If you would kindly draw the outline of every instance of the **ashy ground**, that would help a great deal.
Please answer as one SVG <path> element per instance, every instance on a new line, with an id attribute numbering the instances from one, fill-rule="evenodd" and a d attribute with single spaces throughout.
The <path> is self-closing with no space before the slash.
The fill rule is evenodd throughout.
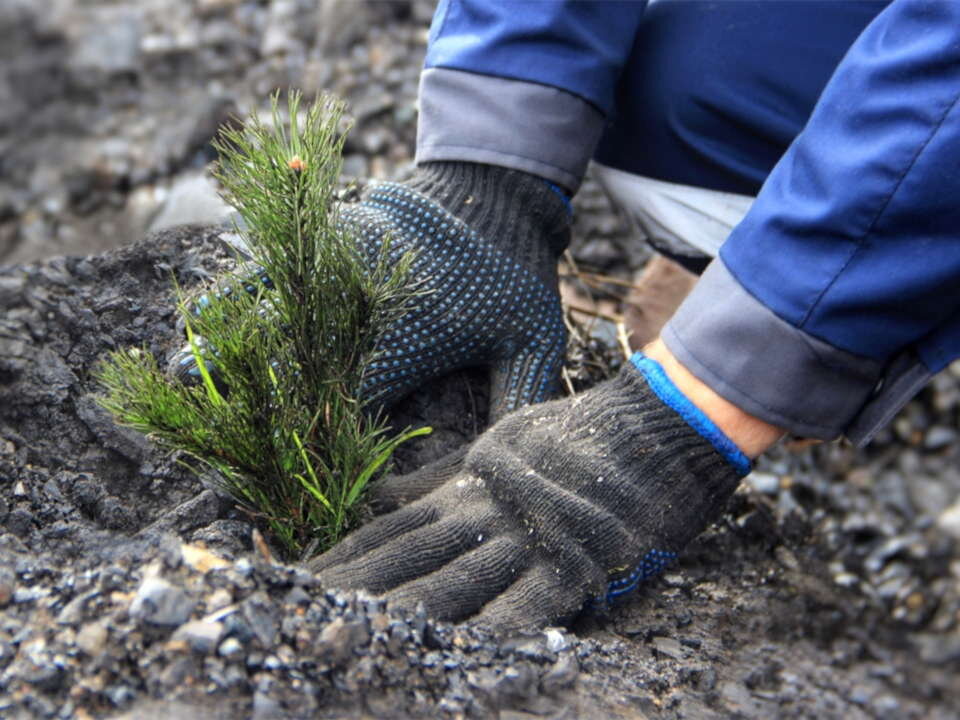
<path id="1" fill-rule="evenodd" d="M 677 566 L 606 617 L 583 617 L 571 629 L 518 638 L 489 638 L 468 627 L 448 627 L 320 586 L 304 571 L 274 563 L 249 516 L 192 477 L 135 433 L 115 427 L 94 402 L 91 372 L 106 351 L 122 345 L 140 346 L 162 357 L 177 345 L 170 279 L 192 288 L 231 262 L 215 228 L 183 228 L 105 254 L 4 268 L 0 275 L 0 714 L 6 717 L 344 717 L 951 718 L 960 710 L 960 553 L 957 546 L 956 380 L 948 375 L 914 403 L 866 456 L 835 446 L 793 453 L 784 450 L 750 478 L 722 521 L 694 543 Z M 435 391 L 410 398 L 396 415 L 398 425 L 430 423 L 438 432 L 406 450 L 399 465 L 408 469 L 467 441 L 483 427 L 484 395 L 480 374 L 459 373 Z"/>
<path id="2" fill-rule="evenodd" d="M 355 124 L 345 151 L 344 183 L 356 178 L 402 179 L 412 164 L 417 82 L 433 0 L 195 0 L 0 0 L 0 718 L 482 717 L 521 718 L 956 718 L 960 712 L 960 365 L 943 374 L 862 454 L 840 445 L 777 451 L 750 477 L 722 520 L 690 547 L 677 566 L 604 618 L 582 618 L 574 627 L 521 638 L 492 638 L 321 587 L 303 571 L 273 563 L 250 518 L 134 433 L 117 428 L 93 401 L 92 369 L 108 350 L 140 346 L 162 358 L 181 341 L 175 334 L 171 279 L 190 289 L 210 280 L 229 260 L 216 228 L 173 229 L 146 237 L 145 230 L 223 216 L 205 169 L 216 124 L 267 104 L 271 90 L 288 86 L 344 96 Z M 431 424 L 435 434 L 403 449 L 397 464 L 406 471 L 472 439 L 484 427 L 485 399 L 481 373 L 460 373 L 402 405 L 394 419 L 398 426 Z M 579 268 L 628 281 L 648 256 L 589 180 L 578 195 L 573 259 Z M 614 311 L 622 285 L 593 280 L 602 312 Z M 592 342 L 617 342 L 600 324 Z"/>

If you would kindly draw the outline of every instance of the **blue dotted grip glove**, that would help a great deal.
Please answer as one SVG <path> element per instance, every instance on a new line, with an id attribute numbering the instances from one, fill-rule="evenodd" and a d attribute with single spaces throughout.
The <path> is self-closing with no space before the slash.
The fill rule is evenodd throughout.
<path id="1" fill-rule="evenodd" d="M 375 406 L 388 406 L 434 378 L 468 366 L 488 366 L 491 373 L 490 417 L 494 420 L 510 410 L 547 399 L 556 391 L 567 340 L 558 291 L 556 264 L 569 239 L 570 207 L 563 193 L 542 179 L 524 173 L 492 166 L 453 162 L 423 164 L 409 183 L 381 183 L 367 192 L 361 202 L 341 208 L 341 221 L 352 231 L 372 266 L 377 263 L 384 240 L 389 239 L 391 257 L 395 260 L 408 250 L 416 253 L 410 278 L 422 293 L 399 323 L 385 332 L 364 381 L 362 395 Z M 171 361 L 171 372 L 187 381 L 200 375 L 188 345 Z M 207 367 L 215 373 L 215 361 L 210 360 Z M 258 280 L 269 286 L 269 278 Z"/>
<path id="2" fill-rule="evenodd" d="M 417 253 L 411 275 L 425 293 L 406 316 L 384 336 L 364 383 L 364 397 L 386 406 L 433 378 L 470 365 L 491 367 L 491 417 L 495 419 L 511 409 L 545 400 L 555 392 L 566 346 L 566 333 L 557 287 L 556 262 L 568 240 L 570 216 L 563 198 L 544 181 L 521 172 L 467 163 L 434 163 L 423 166 L 410 184 L 387 183 L 374 187 L 359 204 L 343 208 L 342 221 L 353 227 L 372 264 L 376 259 L 384 238 L 389 237 L 394 258 L 411 249 Z"/>
<path id="3" fill-rule="evenodd" d="M 407 476 L 384 480 L 387 491 L 374 492 L 403 507 L 373 520 L 310 564 L 328 587 L 366 589 L 410 608 L 422 601 L 431 615 L 448 621 L 470 619 L 498 630 L 515 630 L 567 619 L 586 606 L 611 602 L 658 573 L 710 522 L 716 519 L 750 466 L 749 460 L 705 415 L 680 393 L 655 362 L 638 353 L 617 378 L 576 396 L 525 408 L 505 416 L 463 453 Z"/>

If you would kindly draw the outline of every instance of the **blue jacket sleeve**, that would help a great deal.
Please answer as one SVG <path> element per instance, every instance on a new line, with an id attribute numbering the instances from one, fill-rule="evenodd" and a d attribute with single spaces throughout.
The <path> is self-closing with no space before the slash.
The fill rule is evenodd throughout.
<path id="1" fill-rule="evenodd" d="M 960 354 L 960 108 L 960 3 L 931 0 L 897 0 L 872 22 L 853 45 L 825 89 L 807 125 L 771 173 L 750 212 L 725 243 L 716 262 L 664 332 L 667 344 L 689 368 L 729 399 L 762 418 L 803 434 L 826 437 L 845 431 L 876 400 L 878 380 L 906 353 L 916 357 L 929 375 Z"/>
<path id="2" fill-rule="evenodd" d="M 417 152 L 417 161 L 460 160 L 493 164 L 536 174 L 576 192 L 613 108 L 616 86 L 630 54 L 646 4 L 645 0 L 532 0 L 441 0 L 433 18 L 425 69 L 421 76 Z"/>
<path id="3" fill-rule="evenodd" d="M 612 111 L 617 81 L 629 57 L 646 4 L 644 0 L 441 0 L 434 17 L 426 62 L 426 68 L 447 68 L 553 86 L 585 99 L 607 116 Z"/>

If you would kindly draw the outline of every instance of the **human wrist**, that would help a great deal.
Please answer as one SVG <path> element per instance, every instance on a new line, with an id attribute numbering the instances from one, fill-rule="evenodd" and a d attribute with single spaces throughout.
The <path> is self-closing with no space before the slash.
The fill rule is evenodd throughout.
<path id="1" fill-rule="evenodd" d="M 720 395 L 679 362 L 659 337 L 644 348 L 643 352 L 662 367 L 664 372 L 682 394 L 699 409 L 749 458 L 754 459 L 779 440 L 784 433 L 783 429 L 766 422 L 746 412 Z"/>

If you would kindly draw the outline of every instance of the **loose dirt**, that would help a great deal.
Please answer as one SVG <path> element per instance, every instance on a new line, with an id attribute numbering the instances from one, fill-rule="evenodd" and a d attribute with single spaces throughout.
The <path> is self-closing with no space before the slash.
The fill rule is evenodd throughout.
<path id="1" fill-rule="evenodd" d="M 913 457 L 915 478 L 950 466 L 955 446 L 924 447 L 924 433 L 902 440 L 892 431 L 870 455 L 857 456 L 843 447 L 779 454 L 736 495 L 727 516 L 688 549 L 679 565 L 605 617 L 583 616 L 571 629 L 519 638 L 489 638 L 468 627 L 449 627 L 321 586 L 303 570 L 271 563 L 256 547 L 252 519 L 131 431 L 117 428 L 93 401 L 91 373 L 106 351 L 122 345 L 139 346 L 163 359 L 181 341 L 174 329 L 172 278 L 189 291 L 232 262 L 216 227 L 171 229 L 107 254 L 4 268 L 0 275 L 0 713 L 6 717 L 553 717 L 698 718 L 702 717 L 949 718 L 960 710 L 959 557 L 947 520 L 897 511 L 890 477 L 905 453 Z M 438 432 L 402 452 L 397 464 L 407 470 L 470 440 L 481 429 L 486 409 L 482 373 L 459 373 L 437 388 L 409 399 L 395 416 L 397 425 L 430 423 Z M 932 394 L 919 399 L 904 417 L 921 409 L 929 427 L 939 425 Z"/>

